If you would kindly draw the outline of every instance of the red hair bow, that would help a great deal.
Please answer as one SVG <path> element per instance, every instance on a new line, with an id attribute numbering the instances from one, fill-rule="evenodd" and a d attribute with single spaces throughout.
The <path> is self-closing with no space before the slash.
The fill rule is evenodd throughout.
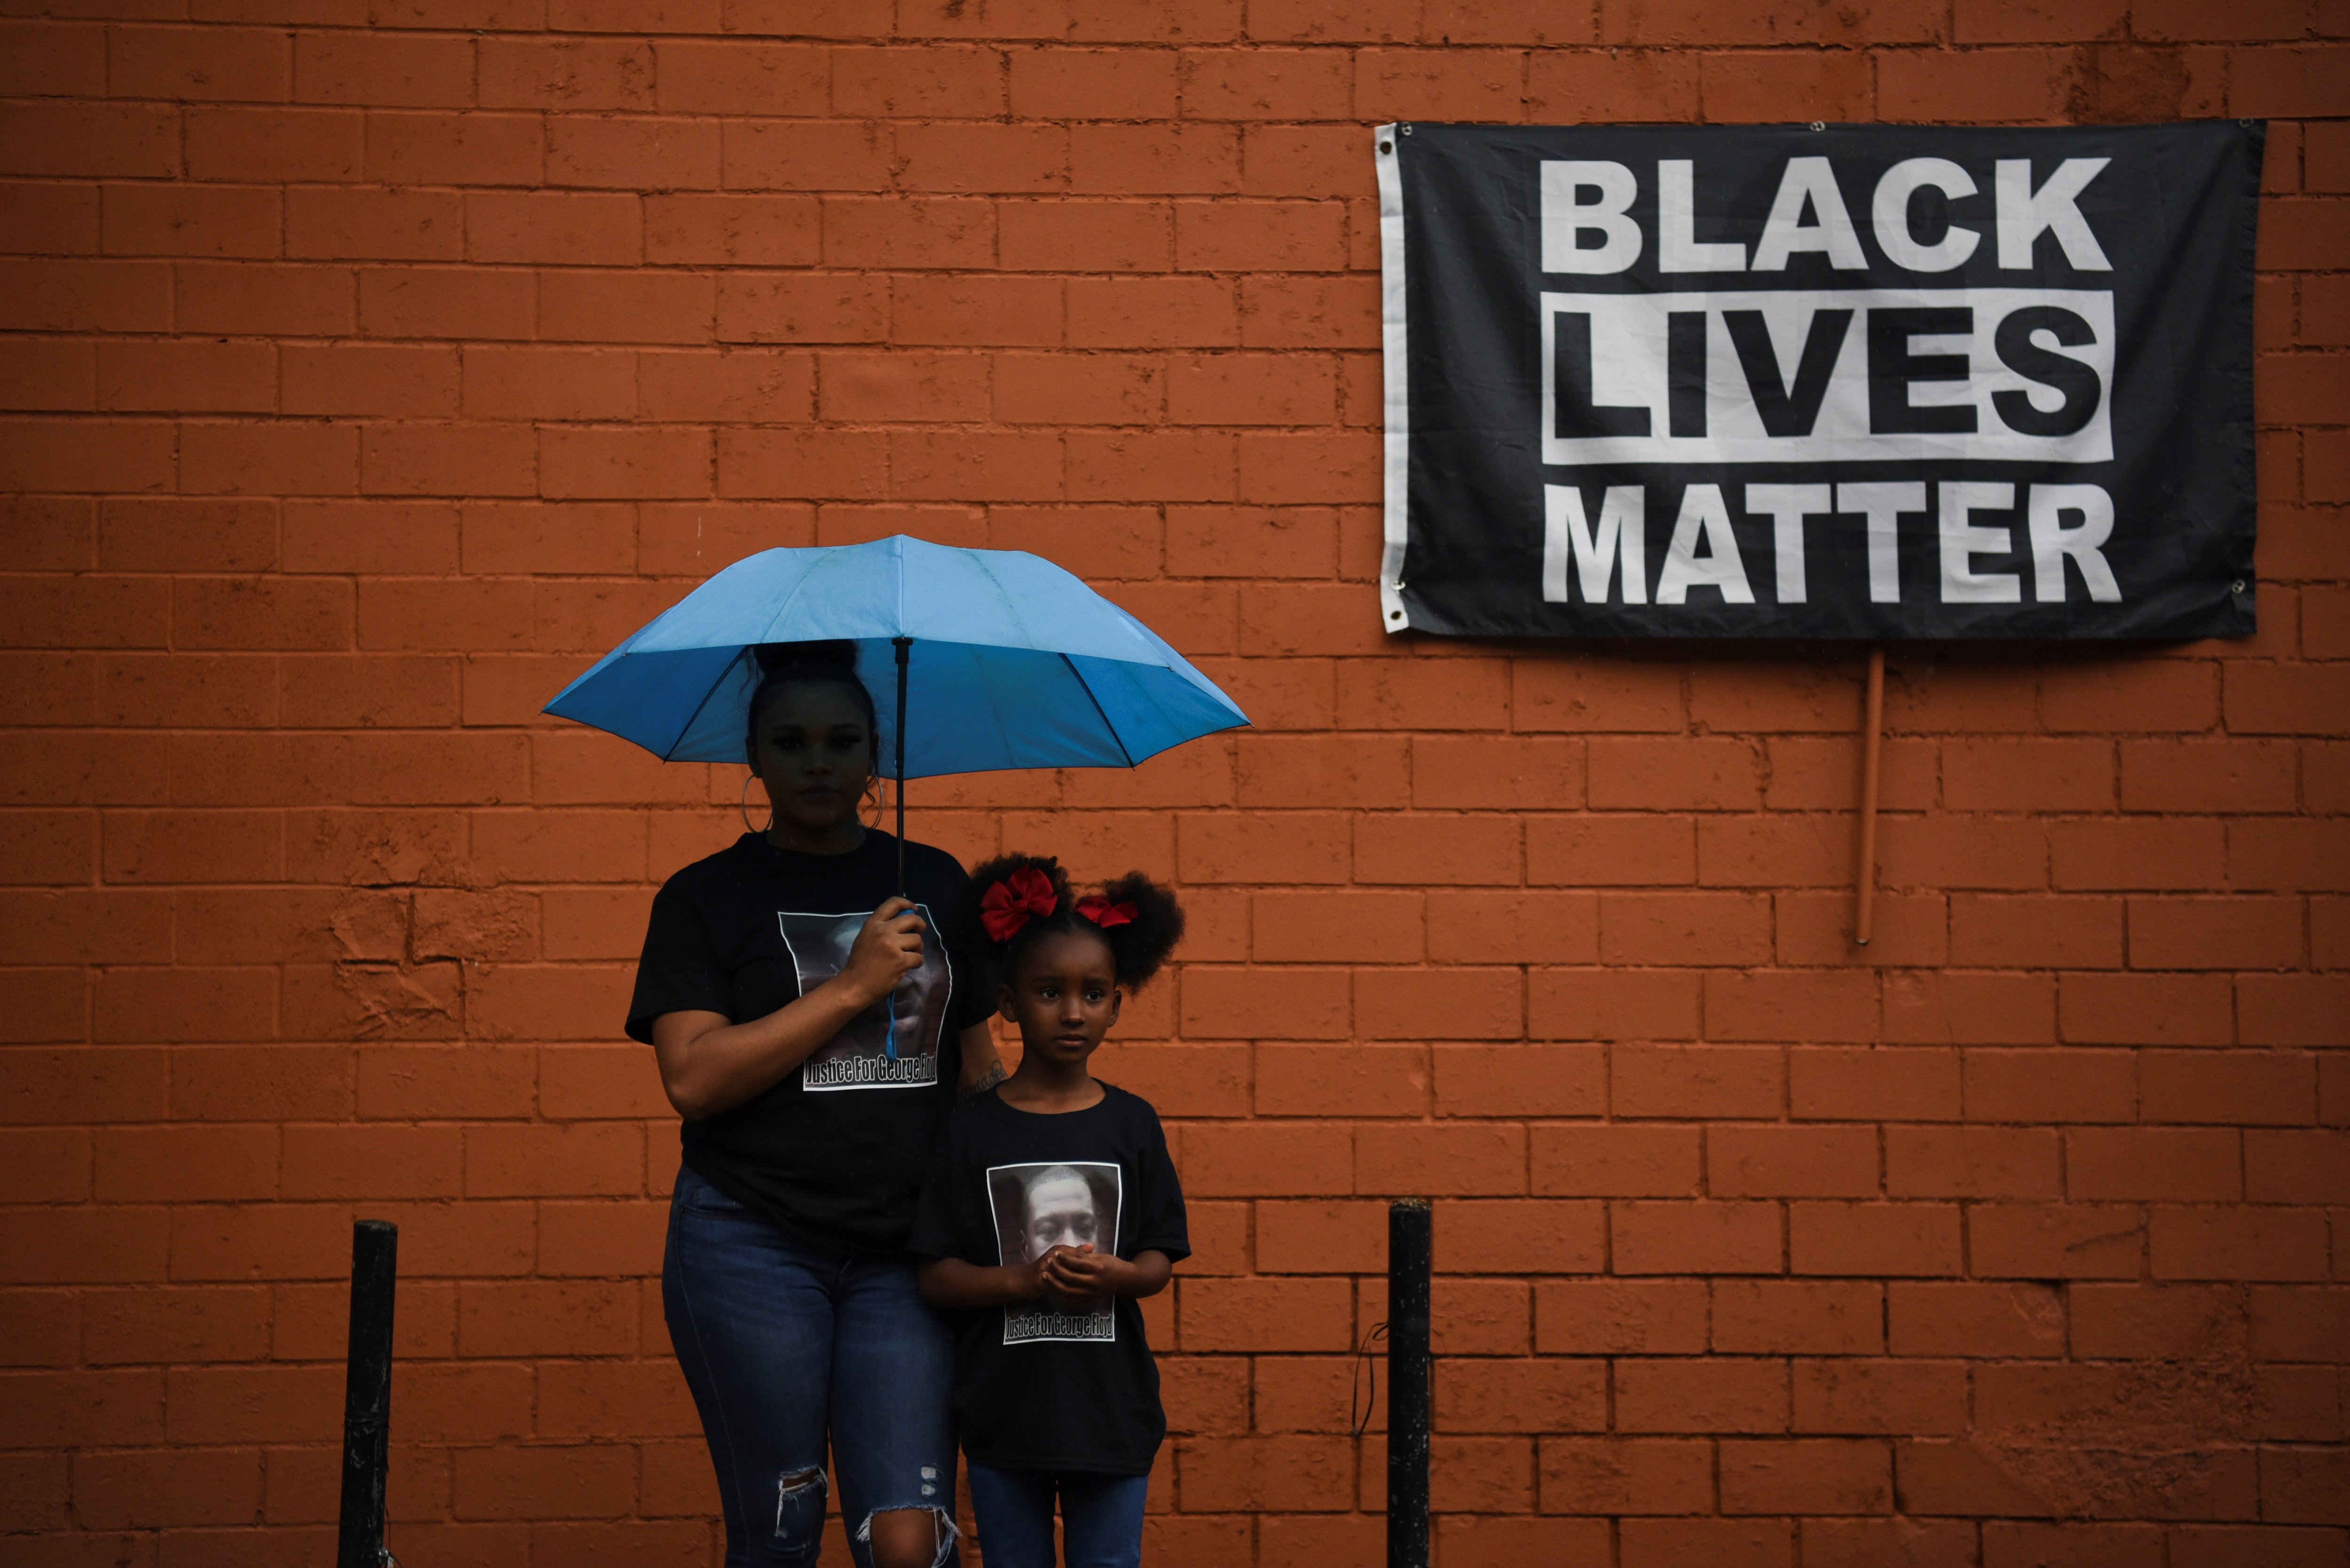
<path id="1" fill-rule="evenodd" d="M 1057 905 L 1050 878 L 1039 869 L 1028 867 L 1013 872 L 1007 878 L 995 882 L 985 890 L 981 900 L 981 921 L 990 940 L 999 943 L 1007 941 L 1034 918 L 1051 917 Z"/>
<path id="2" fill-rule="evenodd" d="M 1113 903 L 1106 898 L 1097 895 L 1081 898 L 1076 905 L 1076 913 L 1104 928 L 1131 923 L 1137 916 L 1137 907 L 1131 901 Z"/>

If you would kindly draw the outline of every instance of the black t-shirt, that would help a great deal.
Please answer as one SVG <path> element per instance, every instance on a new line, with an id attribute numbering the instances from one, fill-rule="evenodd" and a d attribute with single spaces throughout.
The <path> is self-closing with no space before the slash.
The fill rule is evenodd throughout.
<path id="1" fill-rule="evenodd" d="M 946 1144 L 925 1182 L 908 1248 L 919 1255 L 995 1267 L 1026 1262 L 1053 1245 L 1087 1243 L 1128 1261 L 1151 1249 L 1177 1262 L 1189 1254 L 1184 1202 L 1159 1120 L 1148 1101 L 1105 1084 L 1102 1102 L 1076 1112 L 1038 1115 L 1005 1104 L 993 1090 L 972 1097 L 954 1113 Z M 1157 1371 L 1136 1301 L 1118 1296 L 1097 1311 L 1069 1314 L 1044 1302 L 960 1314 L 954 1399 L 964 1449 L 972 1461 L 993 1468 L 1137 1475 L 1147 1473 L 1166 1430 Z"/>
<path id="2" fill-rule="evenodd" d="M 945 1129 L 960 1070 L 959 1032 L 990 1014 L 993 988 L 942 940 L 969 896 L 969 878 L 952 857 L 929 846 L 907 845 L 907 891 L 925 919 L 924 963 L 772 1088 L 736 1107 L 681 1127 L 683 1161 L 716 1187 L 802 1239 L 848 1254 L 901 1251 L 922 1176 Z M 783 851 L 757 834 L 675 873 L 654 899 L 626 1031 L 647 1044 L 658 1015 L 686 1010 L 717 1012 L 738 1023 L 766 1016 L 841 970 L 862 922 L 896 892 L 896 837 L 869 829 L 858 849 L 838 856 Z"/>

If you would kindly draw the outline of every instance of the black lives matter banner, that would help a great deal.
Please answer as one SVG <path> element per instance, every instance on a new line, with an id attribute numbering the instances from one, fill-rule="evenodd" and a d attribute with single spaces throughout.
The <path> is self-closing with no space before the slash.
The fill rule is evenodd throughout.
<path id="1" fill-rule="evenodd" d="M 1383 127 L 1377 132 L 1386 322 L 1386 627 L 1458 635 L 1882 638 L 2168 638 L 2242 635 L 2253 631 L 2252 258 L 2262 126 L 2229 122 L 2095 129 Z"/>

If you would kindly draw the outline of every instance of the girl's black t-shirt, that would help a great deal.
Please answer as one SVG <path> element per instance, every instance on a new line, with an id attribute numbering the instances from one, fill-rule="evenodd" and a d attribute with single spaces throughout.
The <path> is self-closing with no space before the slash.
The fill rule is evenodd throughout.
<path id="1" fill-rule="evenodd" d="M 993 1011 L 993 987 L 944 940 L 970 895 L 968 877 L 953 857 L 927 845 L 907 844 L 907 892 L 925 919 L 923 964 L 774 1086 L 729 1111 L 681 1126 L 683 1161 L 721 1190 L 805 1241 L 840 1252 L 867 1255 L 902 1251 L 923 1173 L 945 1129 L 961 1066 L 960 1032 Z M 673 875 L 654 899 L 627 1024 L 629 1035 L 650 1044 L 654 1018 L 677 1010 L 717 1012 L 738 1023 L 766 1016 L 841 970 L 861 924 L 897 890 L 897 839 L 870 829 L 858 849 L 837 857 L 781 850 L 755 833 Z"/>
<path id="2" fill-rule="evenodd" d="M 1055 1244 L 1088 1244 L 1128 1261 L 1149 1249 L 1178 1261 L 1189 1255 L 1184 1202 L 1159 1120 L 1149 1102 L 1106 1084 L 1103 1100 L 1081 1111 L 1040 1115 L 1006 1105 L 993 1090 L 972 1097 L 954 1112 L 945 1145 L 924 1184 L 908 1248 L 918 1255 L 992 1267 L 1025 1264 Z M 1065 1311 L 1050 1301 L 959 1314 L 954 1402 L 965 1453 L 989 1468 L 1146 1475 L 1166 1431 L 1157 1374 L 1138 1303 L 1119 1296 L 1087 1312 Z"/>

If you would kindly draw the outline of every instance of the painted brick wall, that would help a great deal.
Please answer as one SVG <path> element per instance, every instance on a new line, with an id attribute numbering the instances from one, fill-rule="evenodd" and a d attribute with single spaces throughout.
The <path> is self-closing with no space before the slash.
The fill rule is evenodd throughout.
<path id="1" fill-rule="evenodd" d="M 968 856 L 1015 845 L 1179 877 L 1197 936 L 1105 1066 L 1170 1116 L 1201 1250 L 1152 1313 L 1175 1428 L 1152 1493 L 1157 1562 L 1303 1568 L 1378 1561 L 1381 1444 L 1347 1436 L 1349 1345 L 1380 1314 L 1381 1198 L 1437 1195 L 1440 1563 L 2338 1566 L 2350 1557 L 2342 1362 L 2350 1349 L 2350 57 L 2345 0 L 7 0 L 0 54 L 0 1559 L 29 1568 L 322 1564 L 329 1557 L 348 1221 L 380 1215 L 403 1226 L 394 1547 L 425 1568 L 713 1563 L 712 1495 L 652 1284 L 675 1136 L 647 1054 L 617 1032 L 650 888 L 733 835 L 739 770 L 665 766 L 535 713 L 562 680 L 701 576 L 754 548 L 892 533 L 1045 552 L 1148 618 L 1237 693 L 1259 726 L 1122 775 L 1002 775 L 916 786 L 920 831 Z M 1381 119 L 2060 121 L 2272 116 L 2261 253 L 2261 637 L 2107 656 L 1895 654 L 1879 943 L 1848 946 L 1859 664 L 1845 651 L 1572 648 L 1384 639 L 1375 609 L 1378 325 L 1367 124 Z"/>

